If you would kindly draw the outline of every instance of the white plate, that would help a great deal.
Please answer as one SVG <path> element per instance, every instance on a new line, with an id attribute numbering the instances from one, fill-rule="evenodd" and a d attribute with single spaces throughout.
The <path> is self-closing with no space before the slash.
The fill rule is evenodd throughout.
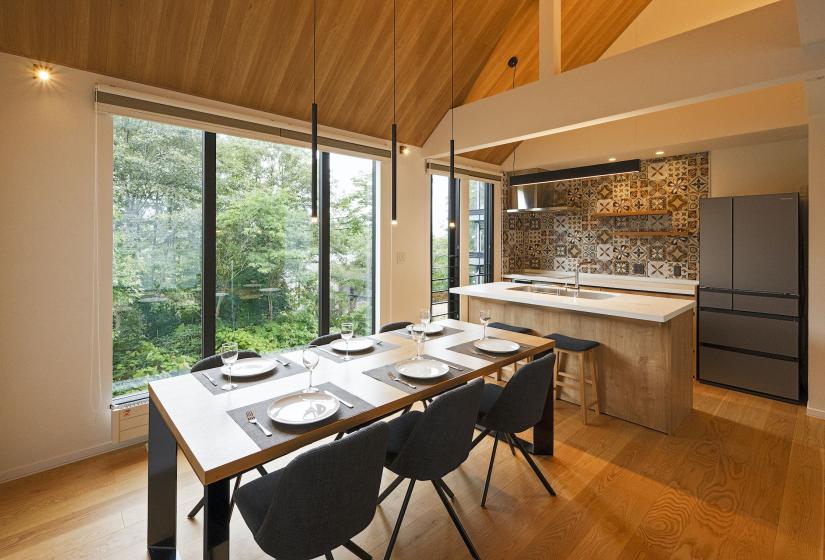
<path id="1" fill-rule="evenodd" d="M 271 403 L 267 410 L 268 417 L 278 423 L 293 425 L 303 425 L 317 423 L 333 416 L 338 410 L 340 406 L 339 401 L 323 392 L 309 393 L 300 392 L 283 396 Z"/>
<path id="2" fill-rule="evenodd" d="M 375 342 L 372 339 L 364 337 L 354 338 L 349 341 L 349 352 L 354 353 L 363 352 L 372 348 Z M 338 352 L 345 353 L 347 347 L 346 343 L 342 338 L 331 343 L 329 347 Z"/>
<path id="3" fill-rule="evenodd" d="M 444 331 L 444 326 L 439 324 L 435 324 L 431 323 L 428 327 L 426 333 L 429 334 L 436 334 L 440 333 Z M 412 333 L 413 324 L 406 327 L 407 332 Z"/>
<path id="4" fill-rule="evenodd" d="M 440 377 L 449 372 L 449 366 L 439 361 L 430 359 L 423 359 L 421 360 L 410 360 L 402 362 L 396 365 L 396 370 L 403 376 L 416 379 L 431 379 Z"/>
<path id="5" fill-rule="evenodd" d="M 493 338 L 488 338 L 475 341 L 474 346 L 478 349 L 486 352 L 503 354 L 504 353 L 510 353 L 518 351 L 521 348 L 519 344 L 508 340 Z"/>
<path id="6" fill-rule="evenodd" d="M 277 366 L 276 362 L 263 358 L 245 358 L 237 361 L 232 368 L 232 376 L 239 378 L 252 377 L 266 373 L 275 370 Z M 221 366 L 221 373 L 228 377 L 229 370 L 228 366 Z"/>

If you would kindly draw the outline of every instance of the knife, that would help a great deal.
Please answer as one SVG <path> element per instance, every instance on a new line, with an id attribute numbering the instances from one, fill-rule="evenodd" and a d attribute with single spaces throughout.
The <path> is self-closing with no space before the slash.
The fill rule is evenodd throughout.
<path id="1" fill-rule="evenodd" d="M 328 391 L 325 390 L 324 393 L 329 396 L 335 399 L 340 403 L 349 408 L 354 408 L 354 405 L 344 400 Z"/>
<path id="2" fill-rule="evenodd" d="M 206 372 L 202 372 L 202 374 L 212 385 L 216 387 L 218 386 L 214 379 L 207 373 Z"/>

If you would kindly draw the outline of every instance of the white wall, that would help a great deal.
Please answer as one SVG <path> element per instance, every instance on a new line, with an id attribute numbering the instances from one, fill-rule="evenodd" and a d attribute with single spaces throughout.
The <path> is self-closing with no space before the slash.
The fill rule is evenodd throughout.
<path id="1" fill-rule="evenodd" d="M 710 157 L 710 174 L 711 196 L 731 196 L 799 192 L 804 200 L 807 196 L 808 187 L 808 138 L 801 138 L 778 142 L 774 142 L 712 150 Z"/>
<path id="2" fill-rule="evenodd" d="M 16 477 L 110 449 L 111 341 L 111 285 L 103 281 L 98 294 L 93 293 L 96 257 L 102 279 L 111 278 L 111 229 L 110 162 L 101 161 L 99 227 L 96 232 L 94 207 L 96 155 L 106 158 L 106 149 L 95 150 L 97 140 L 111 153 L 111 132 L 107 129 L 109 118 L 95 113 L 94 88 L 99 82 L 260 119 L 276 120 L 275 116 L 56 66 L 53 82 L 46 88 L 32 79 L 30 59 L 0 53 L 0 197 L 3 209 L 0 232 L 0 412 L 0 480 Z M 382 165 L 379 252 L 379 322 L 417 316 L 418 309 L 429 301 L 429 186 L 420 150 L 413 148 L 410 154 L 399 159 L 399 225 L 389 226 L 389 164 Z M 333 131 L 321 129 L 324 135 L 364 141 L 364 137 Z M 373 144 L 385 145 L 383 139 L 372 139 Z M 403 264 L 397 261 L 398 253 L 406 256 Z M 94 328 L 100 323 L 99 342 Z"/>

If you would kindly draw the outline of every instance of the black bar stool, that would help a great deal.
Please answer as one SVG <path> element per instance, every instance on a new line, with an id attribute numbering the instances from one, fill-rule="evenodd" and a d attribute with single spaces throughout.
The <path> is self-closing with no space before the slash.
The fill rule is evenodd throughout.
<path id="1" fill-rule="evenodd" d="M 593 406 L 596 416 L 600 415 L 598 392 L 598 376 L 595 359 L 594 351 L 600 346 L 599 342 L 590 340 L 573 338 L 557 333 L 552 333 L 544 337 L 556 341 L 555 350 L 557 357 L 554 367 L 554 386 L 555 398 L 558 399 L 560 394 L 559 388 L 568 387 L 579 392 L 580 407 L 583 423 L 587 425 L 587 410 Z M 578 360 L 578 372 L 573 374 L 561 369 L 562 359 L 574 357 Z M 588 403 L 587 394 L 587 385 L 591 385 L 594 395 L 594 399 Z M 590 374 L 589 379 L 587 375 L 588 369 Z"/>

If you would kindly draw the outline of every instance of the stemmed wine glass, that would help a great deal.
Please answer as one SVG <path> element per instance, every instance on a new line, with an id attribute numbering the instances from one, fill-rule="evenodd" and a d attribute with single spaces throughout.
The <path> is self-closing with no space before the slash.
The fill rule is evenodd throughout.
<path id="1" fill-rule="evenodd" d="M 221 345 L 220 352 L 222 363 L 228 367 L 228 383 L 223 385 L 221 389 L 228 392 L 238 386 L 232 383 L 232 369 L 233 365 L 238 359 L 238 344 L 234 342 L 226 342 Z"/>
<path id="2" fill-rule="evenodd" d="M 319 389 L 313 386 L 312 381 L 312 377 L 313 371 L 318 364 L 319 360 L 319 356 L 314 346 L 310 345 L 305 347 L 302 353 L 302 360 L 304 367 L 306 367 L 309 373 L 309 386 L 301 392 L 306 393 L 312 393 L 319 392 Z"/>
<path id="3" fill-rule="evenodd" d="M 351 359 L 349 352 L 349 341 L 353 336 L 354 332 L 353 327 L 353 323 L 347 322 L 341 324 L 341 338 L 345 341 L 346 349 L 346 355 L 343 361 L 350 361 Z"/>
<path id="4" fill-rule="evenodd" d="M 431 314 L 430 309 L 424 308 L 420 310 L 419 316 L 421 324 L 423 325 L 424 331 L 424 338 L 426 341 L 426 335 L 429 329 L 429 326 L 431 322 Z"/>
<path id="5" fill-rule="evenodd" d="M 427 328 L 423 323 L 419 323 L 412 325 L 411 329 L 411 333 L 413 338 L 416 342 L 416 355 L 412 360 L 419 360 L 424 359 L 421 352 L 422 348 L 422 344 L 425 338 Z"/>
<path id="6" fill-rule="evenodd" d="M 486 332 L 487 326 L 490 322 L 491 318 L 491 313 L 489 309 L 481 309 L 479 312 L 479 319 L 483 326 L 483 340 L 487 340 L 487 336 Z"/>

